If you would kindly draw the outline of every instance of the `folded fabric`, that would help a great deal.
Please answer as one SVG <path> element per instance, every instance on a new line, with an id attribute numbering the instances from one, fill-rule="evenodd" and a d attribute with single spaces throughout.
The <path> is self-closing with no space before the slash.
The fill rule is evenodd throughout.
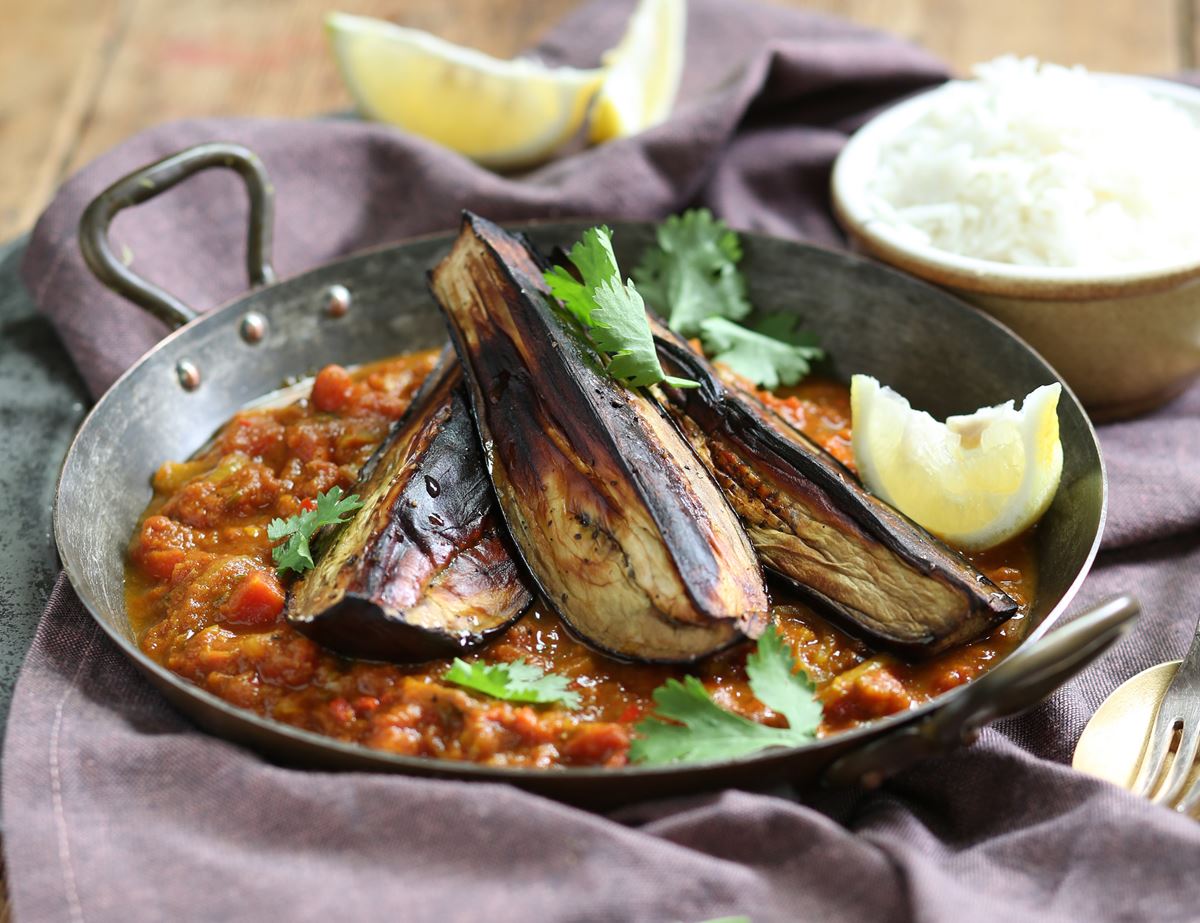
<path id="1" fill-rule="evenodd" d="M 1080 597 L 1080 607 L 1115 592 L 1135 592 L 1146 610 L 1135 636 L 1037 710 L 986 732 L 978 745 L 908 772 L 872 792 L 725 792 L 631 807 L 604 818 L 504 787 L 361 773 L 334 774 L 283 768 L 199 731 L 168 706 L 103 635 L 61 577 L 17 686 L 5 743 L 3 784 L 4 850 L 16 920 L 280 919 L 284 920 L 695 921 L 737 914 L 764 921 L 1193 920 L 1200 902 L 1200 827 L 1063 766 L 1091 711 L 1121 679 L 1184 650 L 1200 609 L 1200 390 L 1156 414 L 1103 431 L 1113 495 L 1106 551 Z M 94 281 L 81 260 L 74 231 L 85 203 L 108 184 L 137 167 L 199 141 L 242 141 L 261 155 L 277 189 L 275 265 L 283 277 L 361 248 L 453 226 L 463 206 L 502 220 L 567 216 L 654 218 L 695 204 L 708 205 L 733 225 L 835 246 L 842 243 L 827 209 L 828 168 L 848 133 L 880 106 L 946 77 L 941 65 L 911 45 L 837 20 L 732 0 L 691 0 L 684 98 L 670 121 L 641 135 L 573 154 L 521 176 L 499 176 L 428 143 L 383 126 L 350 121 L 204 120 L 162 126 L 131 139 L 69 180 L 38 224 L 24 265 L 25 283 L 58 329 L 95 395 L 167 331 Z M 236 179 L 216 171 L 118 217 L 112 238 L 135 268 L 197 308 L 211 308 L 243 292 L 244 195 Z M 587 65 L 617 36 L 631 3 L 596 0 L 564 23 L 539 50 L 544 58 Z"/>

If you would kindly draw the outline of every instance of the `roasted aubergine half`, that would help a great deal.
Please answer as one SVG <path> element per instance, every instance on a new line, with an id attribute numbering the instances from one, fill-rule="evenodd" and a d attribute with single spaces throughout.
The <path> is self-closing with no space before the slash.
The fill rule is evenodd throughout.
<path id="1" fill-rule="evenodd" d="M 506 627 L 531 603 L 531 592 L 509 549 L 463 388 L 461 365 L 448 348 L 407 411 L 364 467 L 356 490 L 365 504 L 350 520 L 319 540 L 315 566 L 290 588 L 287 617 L 293 626 L 327 648 L 352 657 L 399 662 L 413 662 L 449 656 L 477 647 Z"/>
<path id="2" fill-rule="evenodd" d="M 452 252 L 431 272 L 431 287 L 450 322 L 451 333 L 467 373 L 473 407 L 492 483 L 515 546 L 544 594 L 575 633 L 592 646 L 620 659 L 681 664 L 702 658 L 744 638 L 760 635 L 768 620 L 768 602 L 760 567 L 743 529 L 711 477 L 655 400 L 610 378 L 590 345 L 563 318 L 543 279 L 544 264 L 523 240 L 468 212 Z"/>
<path id="3" fill-rule="evenodd" d="M 974 639 L 1016 613 L 1019 605 L 960 555 L 865 490 L 847 468 L 729 377 L 725 378 L 683 340 L 656 321 L 652 323 L 661 362 L 666 373 L 699 381 L 697 389 L 662 388 L 663 401 L 737 512 L 763 564 L 790 581 L 840 623 L 876 646 L 910 656 L 929 656 Z"/>

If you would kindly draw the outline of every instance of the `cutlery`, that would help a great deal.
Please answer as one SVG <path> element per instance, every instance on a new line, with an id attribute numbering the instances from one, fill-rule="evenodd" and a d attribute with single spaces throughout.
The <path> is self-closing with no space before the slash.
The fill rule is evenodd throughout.
<path id="1" fill-rule="evenodd" d="M 1107 698 L 1089 722 L 1077 746 L 1073 761 L 1075 768 L 1118 784 L 1141 796 L 1182 813 L 1194 814 L 1200 806 L 1200 775 L 1195 764 L 1200 745 L 1200 625 L 1183 660 L 1157 664 L 1126 681 Z"/>

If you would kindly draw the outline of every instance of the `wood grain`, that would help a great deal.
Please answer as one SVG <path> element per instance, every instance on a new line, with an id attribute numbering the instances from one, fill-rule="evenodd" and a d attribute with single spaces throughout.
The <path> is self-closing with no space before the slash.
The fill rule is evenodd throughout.
<path id="1" fill-rule="evenodd" d="M 836 14 L 905 36 L 946 59 L 957 72 L 966 73 L 972 64 L 1007 53 L 1030 55 L 1063 64 L 1081 64 L 1091 69 L 1122 72 L 1166 73 L 1185 66 L 1180 38 L 1185 25 L 1188 0 L 977 0 L 806 0 L 805 6 Z"/>
<path id="2" fill-rule="evenodd" d="M 321 27 L 328 0 L 267 0 L 250 4 L 241 0 L 173 0 L 169 15 L 161 14 L 162 0 L 132 0 L 136 9 L 112 61 L 93 117 L 82 133 L 67 169 L 73 171 L 138 130 L 180 116 L 304 116 L 352 107 L 350 98 L 340 82 Z M 443 5 L 410 0 L 352 0 L 338 8 L 410 24 L 435 32 L 453 41 L 468 42 L 496 55 L 511 56 L 573 7 L 575 0 L 498 4 L 482 0 L 457 0 Z"/>
<path id="3" fill-rule="evenodd" d="M 0 172 L 0 240 L 27 228 L 64 177 L 131 134 L 167 119 L 214 115 L 306 116 L 350 106 L 326 48 L 320 24 L 329 0 L 38 0 L 0 0 L 0 149 L 5 153 L 5 169 Z M 900 34 L 922 44 L 963 72 L 973 63 L 1009 51 L 1106 70 L 1161 73 L 1192 65 L 1200 37 L 1195 30 L 1197 0 L 807 0 L 775 0 L 840 15 Z M 402 22 L 499 55 L 509 55 L 529 44 L 580 0 L 348 0 L 339 8 Z"/>
<path id="4" fill-rule="evenodd" d="M 44 0 L 38 3 L 0 2 L 0 112 L 0 144 L 4 167 L 0 172 L 0 242 L 29 226 L 58 183 L 86 126 L 93 101 L 103 86 L 104 66 L 120 36 L 122 19 L 119 0 L 100 0 L 82 5 L 75 0 Z"/>

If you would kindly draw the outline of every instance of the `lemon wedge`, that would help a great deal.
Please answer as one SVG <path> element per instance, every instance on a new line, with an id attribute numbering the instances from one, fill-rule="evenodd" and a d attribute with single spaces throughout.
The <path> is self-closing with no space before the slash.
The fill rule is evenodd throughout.
<path id="1" fill-rule="evenodd" d="M 867 375 L 854 375 L 851 383 L 852 444 L 862 481 L 876 495 L 943 540 L 965 550 L 985 550 L 1019 534 L 1043 516 L 1059 485 L 1063 462 L 1057 411 L 1061 385 L 1040 386 L 1026 397 L 1019 411 L 1012 401 L 939 422 L 925 412 L 913 409 L 905 398 Z"/>
<path id="2" fill-rule="evenodd" d="M 588 140 L 597 143 L 634 134 L 662 122 L 670 114 L 679 88 L 685 56 L 686 16 L 686 0 L 640 0 L 618 45 L 604 55 L 603 60 L 608 69 L 592 117 Z"/>
<path id="3" fill-rule="evenodd" d="M 590 104 L 604 78 L 604 71 L 549 67 L 524 59 L 503 60 L 443 40 L 431 34 L 372 18 L 333 13 L 326 18 L 327 29 L 341 73 L 360 110 L 370 118 L 392 124 L 442 144 L 494 169 L 509 169 L 530 165 L 545 159 L 556 148 L 582 128 Z"/>

